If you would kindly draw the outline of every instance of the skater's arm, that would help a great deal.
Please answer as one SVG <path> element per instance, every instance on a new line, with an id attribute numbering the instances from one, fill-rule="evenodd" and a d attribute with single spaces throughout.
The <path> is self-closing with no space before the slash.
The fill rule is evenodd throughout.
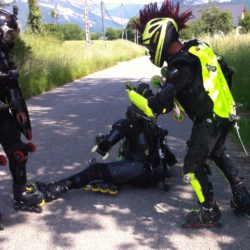
<path id="1" fill-rule="evenodd" d="M 105 137 L 98 145 L 97 152 L 103 156 L 117 143 L 126 136 L 127 131 L 127 127 L 128 129 L 130 123 L 129 122 L 127 119 L 121 119 L 114 123 L 111 130 L 109 134 L 105 136 Z"/>

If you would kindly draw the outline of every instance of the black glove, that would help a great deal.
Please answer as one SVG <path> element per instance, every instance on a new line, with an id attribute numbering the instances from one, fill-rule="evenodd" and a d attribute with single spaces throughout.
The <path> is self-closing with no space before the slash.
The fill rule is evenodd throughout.
<path id="1" fill-rule="evenodd" d="M 96 151 L 98 151 L 96 152 L 103 156 L 105 156 L 110 149 L 111 148 L 110 143 L 104 140 L 103 141 L 99 143 Z"/>
<path id="2" fill-rule="evenodd" d="M 100 133 L 95 137 L 95 144 L 98 145 L 104 140 L 105 136 L 104 134 Z"/>
<path id="3" fill-rule="evenodd" d="M 136 92 L 146 98 L 148 98 L 153 96 L 155 95 L 151 92 L 153 91 L 151 90 L 149 85 L 143 82 L 141 82 L 138 86 L 136 90 Z"/>

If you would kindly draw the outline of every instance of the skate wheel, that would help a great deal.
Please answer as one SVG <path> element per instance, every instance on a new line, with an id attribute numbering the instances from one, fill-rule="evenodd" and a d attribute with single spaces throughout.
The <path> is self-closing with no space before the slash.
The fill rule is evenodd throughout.
<path id="1" fill-rule="evenodd" d="M 95 192 L 99 192 L 100 191 L 100 187 L 98 186 L 91 186 L 91 191 Z"/>
<path id="2" fill-rule="evenodd" d="M 26 184 L 26 185 L 25 189 L 29 192 L 34 192 L 34 186 L 33 188 L 32 184 Z"/>
<path id="3" fill-rule="evenodd" d="M 22 162 L 25 160 L 25 156 L 22 151 L 17 150 L 17 151 L 14 152 L 14 157 L 17 161 Z"/>
<path id="4" fill-rule="evenodd" d="M 36 147 L 33 143 L 29 142 L 31 143 L 27 143 L 26 146 L 29 152 L 31 153 L 35 152 L 36 148 Z"/>
<path id="5" fill-rule="evenodd" d="M 47 203 L 46 202 L 45 200 L 42 200 L 41 203 L 37 204 L 41 207 L 43 206 Z"/>
<path id="6" fill-rule="evenodd" d="M 106 194 L 109 192 L 109 189 L 105 187 L 101 187 L 100 190 L 101 193 Z"/>
<path id="7" fill-rule="evenodd" d="M 90 191 L 91 190 L 91 186 L 89 185 L 87 185 L 82 188 L 82 189 L 86 191 Z"/>
<path id="8" fill-rule="evenodd" d="M 118 189 L 115 187 L 111 187 L 109 190 L 109 194 L 112 195 L 117 195 L 118 193 Z"/>
<path id="9" fill-rule="evenodd" d="M 0 155 L 0 165 L 5 166 L 7 165 L 7 160 L 5 156 L 4 155 Z"/>

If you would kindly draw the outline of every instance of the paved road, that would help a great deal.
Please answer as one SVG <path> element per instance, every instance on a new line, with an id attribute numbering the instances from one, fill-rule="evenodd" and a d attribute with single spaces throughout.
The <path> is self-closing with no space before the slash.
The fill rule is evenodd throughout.
<path id="1" fill-rule="evenodd" d="M 228 185 L 214 166 L 212 178 L 218 202 L 222 210 L 224 226 L 220 229 L 185 230 L 179 227 L 184 215 L 197 202 L 190 186 L 182 183 L 181 176 L 181 169 L 185 148 L 185 143 L 190 131 L 190 121 L 180 124 L 174 122 L 170 115 L 160 119 L 161 123 L 169 129 L 169 144 L 176 153 L 180 162 L 173 169 L 173 177 L 170 182 L 172 191 L 165 192 L 151 188 L 144 190 L 131 187 L 124 187 L 118 196 L 112 197 L 79 190 L 72 191 L 56 201 L 46 205 L 42 214 L 15 212 L 12 207 L 11 187 L 10 176 L 7 170 L 2 169 L 0 186 L 1 192 L 0 210 L 4 215 L 5 230 L 0 233 L 0 249 L 116 249 L 236 249 L 250 249 L 250 220 L 235 217 L 229 207 L 230 193 Z M 106 70 L 94 74 L 29 100 L 28 103 L 31 114 L 34 131 L 34 142 L 37 146 L 38 150 L 30 159 L 28 166 L 28 176 L 31 181 L 39 180 L 47 182 L 65 177 L 78 172 L 86 166 L 86 162 L 89 158 L 94 136 L 99 132 L 107 132 L 112 122 L 123 116 L 129 102 L 125 94 L 124 82 L 129 79 L 135 81 L 144 77 L 147 81 L 154 74 L 158 74 L 159 70 L 150 64 L 147 58 L 143 57 L 129 62 L 124 62 Z M 228 143 L 237 164 L 250 185 L 249 163 L 242 158 L 242 154 L 236 145 Z"/>

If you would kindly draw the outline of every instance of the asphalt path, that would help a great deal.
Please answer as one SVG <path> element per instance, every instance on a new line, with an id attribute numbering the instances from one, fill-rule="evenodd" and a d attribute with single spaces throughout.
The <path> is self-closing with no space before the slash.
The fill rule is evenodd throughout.
<path id="1" fill-rule="evenodd" d="M 5 230 L 0 232 L 0 249 L 107 249 L 236 249 L 250 249 L 250 221 L 245 217 L 235 217 L 229 205 L 231 194 L 229 186 L 216 168 L 212 166 L 213 173 L 212 178 L 217 200 L 222 212 L 223 227 L 214 229 L 182 229 L 180 225 L 186 212 L 196 205 L 196 199 L 191 187 L 182 182 L 181 172 L 185 150 L 185 143 L 190 134 L 191 122 L 187 119 L 182 123 L 176 123 L 170 114 L 160 118 L 160 124 L 169 130 L 169 144 L 180 162 L 172 168 L 173 176 L 169 182 L 171 189 L 168 193 L 154 188 L 140 189 L 134 187 L 124 186 L 118 195 L 114 197 L 81 190 L 70 191 L 59 199 L 45 205 L 41 214 L 14 211 L 12 195 L 11 180 L 8 168 L 1 168 L 0 195 L 0 208 L 5 226 Z M 93 145 L 95 135 L 100 132 L 107 133 L 114 121 L 125 116 L 126 108 L 129 104 L 124 85 L 127 80 L 135 83 L 140 79 L 148 82 L 150 77 L 155 74 L 159 74 L 159 69 L 153 66 L 145 56 L 128 62 L 122 62 L 115 66 L 88 76 L 28 100 L 28 105 L 32 120 L 34 140 L 38 150 L 30 157 L 27 167 L 29 180 L 48 182 L 57 180 L 76 173 L 86 167 L 88 158 L 97 156 L 90 152 Z M 243 156 L 240 148 L 229 141 L 227 143 L 232 153 L 233 160 L 246 180 L 248 188 L 250 178 L 249 163 Z M 112 160 L 115 156 L 114 149 L 108 160 Z"/>

